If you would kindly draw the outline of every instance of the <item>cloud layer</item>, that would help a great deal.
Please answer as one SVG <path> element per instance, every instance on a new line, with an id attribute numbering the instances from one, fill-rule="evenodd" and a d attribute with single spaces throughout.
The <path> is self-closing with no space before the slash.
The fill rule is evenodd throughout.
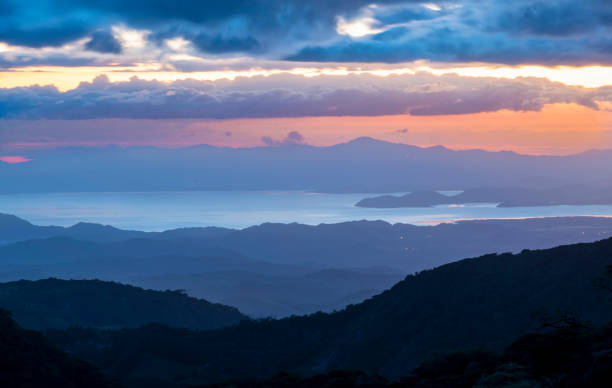
<path id="1" fill-rule="evenodd" d="M 469 0 L 426 2 L 408 0 L 352 1 L 298 0 L 228 0 L 221 2 L 209 0 L 147 1 L 142 0 L 120 1 L 33 0 L 26 3 L 18 0 L 0 0 L 0 42 L 16 47 L 6 53 L 0 52 L 1 61 L 7 67 L 36 59 L 44 62 L 45 52 L 25 55 L 19 48 L 62 47 L 67 44 L 76 44 L 83 49 L 120 57 L 131 44 L 121 33 L 119 29 L 141 31 L 147 44 L 162 54 L 173 51 L 165 44 L 169 40 L 180 38 L 189 43 L 190 53 L 200 57 L 249 56 L 271 60 L 353 62 L 402 62 L 423 59 L 446 62 L 471 62 L 476 61 L 511 64 L 612 64 L 612 3 L 608 0 L 563 0 L 555 1 L 533 0 Z M 90 55 L 90 61 L 101 59 Z"/>
<path id="2" fill-rule="evenodd" d="M 307 143 L 304 137 L 300 132 L 296 131 L 292 131 L 287 134 L 285 138 L 281 140 L 277 140 L 269 136 L 265 136 L 261 137 L 261 141 L 268 146 L 274 146 L 297 145 L 302 145 Z"/>
<path id="3" fill-rule="evenodd" d="M 440 115 L 491 112 L 506 109 L 516 111 L 539 111 L 545 104 L 572 103 L 598 110 L 598 103 L 612 102 L 612 86 L 593 89 L 568 86 L 536 78 L 503 79 L 462 77 L 455 75 L 434 76 L 425 72 L 412 75 L 397 75 L 382 77 L 372 75 L 320 76 L 309 78 L 296 75 L 281 74 L 265 77 L 239 78 L 235 80 L 203 81 L 188 80 L 165 83 L 134 78 L 127 82 L 109 82 L 106 77 L 100 76 L 90 83 L 81 83 L 78 88 L 61 93 L 53 86 L 38 86 L 0 89 L 0 119 L 89 119 L 112 118 L 149 119 L 220 119 L 321 116 L 372 116 L 402 114 L 421 115 Z"/>

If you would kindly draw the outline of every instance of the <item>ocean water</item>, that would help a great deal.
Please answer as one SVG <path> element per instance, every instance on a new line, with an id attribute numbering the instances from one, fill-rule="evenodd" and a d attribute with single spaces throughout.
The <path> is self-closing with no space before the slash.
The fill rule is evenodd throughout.
<path id="1" fill-rule="evenodd" d="M 517 218 L 590 215 L 595 216 L 612 216 L 612 205 L 535 207 L 498 208 L 493 204 L 474 204 L 462 206 L 440 206 L 425 208 L 372 209 L 354 207 L 356 202 L 373 194 L 330 194 L 295 191 L 207 191 L 201 192 L 71 193 L 31 194 L 0 194 L 0 213 L 16 215 L 38 225 L 52 225 L 69 226 L 81 221 L 98 223 L 126 229 L 149 231 L 158 231 L 181 227 L 212 226 L 242 228 L 267 222 L 288 223 L 295 222 L 314 225 L 322 223 L 333 223 L 356 220 L 382 220 L 392 223 L 433 224 L 466 219 Z"/>

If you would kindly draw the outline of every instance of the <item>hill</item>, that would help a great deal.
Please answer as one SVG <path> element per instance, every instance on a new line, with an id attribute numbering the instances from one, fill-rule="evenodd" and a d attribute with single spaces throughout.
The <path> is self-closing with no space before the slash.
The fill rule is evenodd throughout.
<path id="1" fill-rule="evenodd" d="M 458 198 L 458 196 L 451 197 L 439 193 L 435 191 L 414 191 L 401 196 L 387 195 L 365 198 L 356 203 L 355 206 L 359 207 L 382 208 L 416 207 L 431 207 L 437 205 L 460 203 Z"/>
<path id="2" fill-rule="evenodd" d="M 232 378 L 261 378 L 285 371 L 316 373 L 331 369 L 357 369 L 397 379 L 407 374 L 423 360 L 437 351 L 470 349 L 484 347 L 500 351 L 519 336 L 542 327 L 540 316 L 561 311 L 571 311 L 583 319 L 599 324 L 612 320 L 612 311 L 609 307 L 609 293 L 595 284 L 612 262 L 612 238 L 594 243 L 573 245 L 538 251 L 525 251 L 519 254 L 496 254 L 463 260 L 409 276 L 389 290 L 358 305 L 352 305 L 338 313 L 293 317 L 281 320 L 243 321 L 240 325 L 213 331 L 197 332 L 156 325 L 118 331 L 72 330 L 51 333 L 51 337 L 57 344 L 95 363 L 110 374 L 134 382 L 142 377 L 142 365 L 164 365 L 166 375 L 161 376 L 155 371 L 149 377 L 170 379 L 177 384 L 207 383 Z M 140 367 L 138 371 L 126 367 L 125 359 Z"/>
<path id="3" fill-rule="evenodd" d="M 58 226 L 43 226 L 35 225 L 27 221 L 12 215 L 4 214 L 0 213 L 0 244 L 5 243 L 33 239 L 43 239 L 53 237 L 68 237 L 77 239 L 97 241 L 116 241 L 147 236 L 149 233 L 134 231 L 128 231 L 122 230 L 109 226 L 82 222 L 67 228 Z"/>
<path id="4" fill-rule="evenodd" d="M 368 138 L 359 138 L 348 142 L 327 147 L 296 145 L 276 147 L 224 148 L 205 145 L 174 149 L 137 146 L 131 147 L 76 147 L 52 149 L 31 149 L 27 156 L 34 161 L 12 165 L 0 165 L 1 192 L 151 191 L 218 190 L 312 190 L 328 192 L 380 193 L 401 192 L 420 190 L 456 190 L 487 186 L 499 187 L 516 186 L 535 188 L 550 188 L 568 184 L 597 185 L 611 180 L 612 174 L 608 167 L 612 162 L 612 151 L 590 152 L 567 156 L 532 156 L 506 152 L 488 152 L 480 150 L 455 151 L 442 147 L 423 148 L 409 145 L 391 143 Z"/>
<path id="5" fill-rule="evenodd" d="M 106 378 L 102 374 L 89 364 L 65 354 L 50 344 L 40 333 L 22 329 L 12 320 L 8 311 L 0 309 L 0 374 L 3 388 L 55 387 L 76 388 L 80 387 L 97 388 L 104 388 L 119 387 L 119 385 Z"/>
<path id="6" fill-rule="evenodd" d="M 221 237 L 232 230 L 214 227 L 176 229 L 160 233 L 124 230 L 110 226 L 91 223 L 80 222 L 69 227 L 35 225 L 14 215 L 0 213 L 0 244 L 4 244 L 33 239 L 46 239 L 60 237 L 95 242 L 118 242 L 133 239 L 147 238 L 174 239 L 196 238 L 203 239 Z"/>
<path id="7" fill-rule="evenodd" d="M 39 330 L 76 326 L 100 328 L 114 328 L 137 327 L 151 322 L 167 324 L 171 326 L 198 329 L 213 329 L 238 323 L 247 317 L 234 308 L 190 297 L 179 291 L 153 291 L 117 283 L 94 280 L 69 280 L 47 279 L 36 281 L 19 281 L 7 283 L 0 283 L 0 307 L 11 311 L 15 320 L 24 328 Z"/>
<path id="8" fill-rule="evenodd" d="M 521 336 L 502 352 L 478 351 L 442 353 L 422 364 L 405 377 L 394 381 L 380 376 L 352 370 L 335 370 L 312 376 L 306 376 L 295 373 L 282 373 L 270 379 L 263 380 L 257 379 L 251 380 L 239 379 L 203 386 L 199 388 L 395 388 L 498 388 L 519 387 L 542 388 L 550 386 L 572 388 L 608 388 L 612 380 L 612 358 L 609 353 L 612 346 L 612 325 L 608 324 L 602 327 L 580 326 L 568 326 L 540 333 L 532 333 Z"/>
<path id="9" fill-rule="evenodd" d="M 612 235 L 612 219 L 592 217 L 561 217 L 557 218 L 467 221 L 431 226 L 418 226 L 407 224 L 391 224 L 379 221 L 360 221 L 312 226 L 300 224 L 264 224 L 239 230 L 208 228 L 194 228 L 147 234 L 143 237 L 109 241 L 95 241 L 95 234 L 88 240 L 60 237 L 22 241 L 0 246 L 0 281 L 33 280 L 50 278 L 111 280 L 157 290 L 184 289 L 192 296 L 236 307 L 252 317 L 301 315 L 322 311 L 329 312 L 340 309 L 350 303 L 357 303 L 390 287 L 409 273 L 429 269 L 461 258 L 478 256 L 488 252 L 518 252 L 525 248 L 531 249 L 548 248 L 562 244 L 594 241 Z"/>
<path id="10" fill-rule="evenodd" d="M 511 187 L 468 189 L 457 195 L 451 196 L 443 195 L 435 191 L 418 191 L 399 196 L 388 195 L 366 198 L 358 202 L 355 206 L 361 207 L 378 208 L 427 207 L 439 205 L 481 203 L 495 203 L 499 207 L 520 207 L 543 206 L 576 205 L 607 205 L 612 204 L 612 195 L 609 187 L 585 187 L 581 185 L 569 185 L 550 189 L 532 189 Z"/>
<path id="11" fill-rule="evenodd" d="M 0 279 L 3 265 L 14 265 L 11 271 L 19 267 L 44 263 L 47 267 L 56 262 L 90 261 L 101 258 L 145 258 L 162 256 L 230 258 L 247 262 L 259 261 L 287 265 L 307 265 L 326 268 L 367 268 L 375 266 L 398 268 L 406 272 L 421 271 L 459 258 L 476 256 L 489 252 L 517 252 L 524 248 L 547 248 L 563 244 L 594 241 L 612 235 L 612 219 L 604 217 L 553 217 L 549 218 L 461 221 L 456 223 L 425 226 L 377 221 L 357 221 L 316 225 L 267 223 L 238 230 L 218 228 L 190 228 L 171 230 L 159 233 L 149 233 L 113 229 L 117 239 L 105 240 L 95 232 L 87 236 L 75 236 L 70 233 L 71 228 L 57 228 L 58 232 L 47 238 L 17 237 L 18 242 L 0 245 Z M 106 230 L 106 226 L 90 224 L 90 230 Z M 16 217 L 8 216 L 16 223 L 29 223 Z M 64 275 L 47 273 L 47 277 Z"/>
<path id="12" fill-rule="evenodd" d="M 320 311 L 329 312 L 342 309 L 350 303 L 358 303 L 385 290 L 402 279 L 403 275 L 397 271 L 375 268 L 358 270 L 342 269 L 326 269 L 300 274 L 265 273 L 265 268 L 258 270 L 249 270 L 239 269 L 177 275 L 172 274 L 144 277 L 133 277 L 131 283 L 144 287 L 158 289 L 173 289 L 180 288 L 188 290 L 190 295 L 201 297 L 239 308 L 242 312 L 254 318 L 269 317 L 279 318 L 294 315 L 302 315 Z"/>

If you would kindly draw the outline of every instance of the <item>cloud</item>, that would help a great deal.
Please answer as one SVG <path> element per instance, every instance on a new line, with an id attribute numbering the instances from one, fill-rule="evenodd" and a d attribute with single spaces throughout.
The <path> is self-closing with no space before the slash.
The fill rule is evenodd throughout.
<path id="1" fill-rule="evenodd" d="M 119 54 L 122 49 L 120 42 L 108 31 L 97 31 L 92 34 L 91 40 L 88 41 L 85 46 L 89 50 L 94 51 L 102 53 L 108 53 Z"/>
<path id="2" fill-rule="evenodd" d="M 36 27 L 29 27 L 25 26 L 14 27 L 6 24 L 0 28 L 0 42 L 5 42 L 12 45 L 32 47 L 34 48 L 51 47 L 57 47 L 76 40 L 85 36 L 92 30 L 89 26 L 77 21 L 64 24 L 54 25 L 47 25 Z M 0 16 L 0 22 L 3 20 Z"/>
<path id="3" fill-rule="evenodd" d="M 563 0 L 554 2 L 532 1 L 514 8 L 502 13 L 490 28 L 494 30 L 503 30 L 516 34 L 564 37 L 592 32 L 603 26 L 609 26 L 612 9 L 603 1 L 590 1 Z"/>
<path id="4" fill-rule="evenodd" d="M 284 141 L 287 142 L 294 144 L 301 144 L 305 143 L 305 139 L 304 138 L 299 132 L 295 131 L 290 131 Z"/>
<path id="5" fill-rule="evenodd" d="M 329 116 L 373 116 L 398 114 L 437 115 L 491 112 L 505 109 L 517 111 L 539 111 L 545 104 L 574 103 L 598 110 L 598 102 L 612 101 L 612 86 L 593 89 L 567 86 L 542 79 L 532 78 L 505 79 L 462 77 L 455 75 L 434 76 L 425 72 L 412 75 L 397 75 L 385 77 L 370 75 L 329 76 L 307 77 L 284 74 L 263 77 L 239 78 L 235 80 L 203 81 L 188 80 L 166 83 L 133 78 L 129 81 L 113 83 L 102 75 L 90 83 L 81 83 L 78 88 L 64 92 L 50 86 L 38 86 L 0 89 L 0 119 L 87 119 L 110 118 L 150 119 L 172 119 L 176 118 L 211 119 Z"/>
<path id="6" fill-rule="evenodd" d="M 425 3 L 413 0 L 380 0 L 373 5 L 367 0 L 339 1 L 311 0 L 244 0 L 208 1 L 186 0 L 178 2 L 136 0 L 132 1 L 116 0 L 89 2 L 70 0 L 33 0 L 27 3 L 10 0 L 1 0 L 0 5 L 0 42 L 35 48 L 56 47 L 81 39 L 90 38 L 84 49 L 107 53 L 118 53 L 118 47 L 108 34 L 100 33 L 114 26 L 150 31 L 149 39 L 160 50 L 171 50 L 163 44 L 165 39 L 182 38 L 191 42 L 196 55 L 237 56 L 246 54 L 271 60 L 350 62 L 379 62 L 392 63 L 423 59 L 438 61 L 469 62 L 475 61 L 511 64 L 578 64 L 593 63 L 612 64 L 612 44 L 607 37 L 612 35 L 612 3 L 608 0 L 566 0 L 554 1 L 532 0 L 492 0 Z M 41 51 L 37 54 L 39 58 L 47 54 Z"/>
<path id="7" fill-rule="evenodd" d="M 12 55 L 8 58 L 3 58 L 0 52 L 0 69 L 9 69 L 17 67 L 34 66 L 53 66 L 72 67 L 89 66 L 99 64 L 97 59 L 92 57 L 75 57 L 73 58 L 61 55 L 48 55 L 43 57 L 22 55 Z"/>
<path id="8" fill-rule="evenodd" d="M 0 156 L 0 162 L 2 162 L 10 164 L 16 164 L 28 162 L 33 160 L 34 159 L 29 159 L 22 156 Z"/>
<path id="9" fill-rule="evenodd" d="M 276 146 L 297 145 L 301 145 L 306 144 L 305 138 L 297 131 L 290 131 L 284 139 L 280 140 L 276 140 L 269 136 L 265 136 L 261 137 L 261 141 L 268 146 Z"/>
<path id="10" fill-rule="evenodd" d="M 306 45 L 285 59 L 296 61 L 349 62 L 381 62 L 394 63 L 424 59 L 443 62 L 487 62 L 511 64 L 574 64 L 612 63 L 612 51 L 602 49 L 602 37 L 612 35 L 612 2 L 600 0 L 588 2 L 574 0 L 570 1 L 550 2 L 523 0 L 512 2 L 490 0 L 478 3 L 462 2 L 463 7 L 445 8 L 420 15 L 411 10 L 394 11 L 398 7 L 381 7 L 380 16 L 375 13 L 373 17 L 379 21 L 388 20 L 387 24 L 377 25 L 385 31 L 363 39 L 336 39 L 324 44 Z"/>
<path id="11" fill-rule="evenodd" d="M 246 52 L 255 51 L 260 48 L 259 42 L 255 39 L 251 37 L 242 38 L 240 37 L 224 37 L 220 35 L 212 37 L 205 34 L 200 34 L 192 39 L 194 45 L 204 52 L 217 53 Z"/>
<path id="12" fill-rule="evenodd" d="M 91 32 L 101 28 L 108 29 L 110 25 L 124 24 L 134 28 L 155 31 L 180 30 L 189 35 L 196 31 L 210 37 L 212 49 L 235 47 L 231 42 L 242 42 L 242 48 L 248 50 L 253 48 L 246 42 L 264 39 L 272 41 L 284 41 L 297 35 L 304 37 L 308 35 L 315 37 L 322 31 L 329 33 L 333 32 L 336 16 L 352 14 L 369 3 L 365 0 L 334 2 L 314 0 L 306 2 L 299 0 L 228 0 L 221 2 L 210 0 L 188 0 L 177 2 L 135 0 L 131 1 L 115 0 L 88 2 L 73 0 L 33 0 L 27 3 L 8 0 L 2 0 L 2 8 L 5 12 L 0 13 L 0 25 L 5 26 L 0 36 L 1 41 L 33 47 L 56 46 L 71 40 L 88 37 Z M 53 32 L 44 36 L 41 31 Z M 383 4 L 395 0 L 382 0 Z"/>

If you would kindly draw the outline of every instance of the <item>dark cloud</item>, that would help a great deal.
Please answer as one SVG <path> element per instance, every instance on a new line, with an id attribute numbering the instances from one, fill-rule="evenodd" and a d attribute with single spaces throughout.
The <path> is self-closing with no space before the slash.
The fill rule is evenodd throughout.
<path id="1" fill-rule="evenodd" d="M 20 55 L 11 55 L 4 58 L 0 55 L 0 69 L 9 69 L 17 67 L 34 66 L 52 66 L 75 67 L 96 65 L 98 60 L 96 58 L 78 57 L 77 58 L 60 55 L 55 54 L 55 55 L 44 56 L 44 57 Z"/>
<path id="2" fill-rule="evenodd" d="M 509 6 L 496 1 L 484 2 L 490 6 L 477 11 L 467 5 L 462 9 L 453 10 L 452 16 L 441 16 L 425 23 L 413 24 L 411 28 L 406 26 L 394 27 L 384 32 L 360 39 L 343 39 L 324 45 L 307 45 L 285 59 L 297 61 L 348 62 L 379 62 L 396 63 L 424 59 L 445 62 L 487 62 L 511 64 L 542 64 L 546 65 L 569 64 L 573 65 L 592 64 L 612 64 L 612 53 L 602 49 L 603 37 L 612 35 L 612 30 L 604 15 L 612 12 L 612 2 L 605 3 L 595 0 L 594 3 L 573 1 L 555 5 L 523 1 L 511 2 Z"/>
<path id="3" fill-rule="evenodd" d="M 364 115 L 371 116 L 409 113 L 413 115 L 436 115 L 490 112 L 505 109 L 517 111 L 539 111 L 545 104 L 560 103 L 574 103 L 598 110 L 597 101 L 612 101 L 612 88 L 589 89 L 564 85 L 536 78 L 520 78 L 513 80 L 489 78 L 465 78 L 454 75 L 438 76 L 422 73 L 414 75 L 381 77 L 366 75 L 352 75 L 343 77 L 323 76 L 308 78 L 300 76 L 280 75 L 210 82 L 189 80 L 166 83 L 133 79 L 128 82 L 111 83 L 104 77 L 98 77 L 93 83 L 83 83 L 74 90 L 60 92 L 53 87 L 32 86 L 0 90 L 0 118 L 13 119 L 90 119 L 103 118 L 170 119 L 175 118 L 212 119 Z"/>
<path id="4" fill-rule="evenodd" d="M 108 31 L 97 31 L 93 33 L 90 41 L 86 43 L 85 47 L 89 50 L 98 52 L 103 53 L 110 53 L 119 54 L 122 49 L 120 42 Z"/>
<path id="5" fill-rule="evenodd" d="M 242 41 L 243 47 L 251 51 L 253 45 L 247 44 L 249 39 L 259 41 L 260 37 L 285 42 L 288 37 L 300 37 L 317 36 L 322 30 L 327 34 L 333 33 L 337 15 L 351 15 L 370 2 L 365 0 L 337 1 L 313 0 L 309 1 L 293 0 L 226 0 L 221 2 L 212 0 L 130 0 L 81 1 L 73 0 L 33 0 L 26 3 L 3 0 L 0 7 L 12 11 L 0 13 L 0 22 L 4 27 L 0 36 L 1 41 L 33 47 L 53 46 L 87 36 L 91 31 L 102 28 L 108 28 L 110 24 L 123 23 L 136 28 L 144 28 L 152 31 L 165 30 L 172 26 L 185 30 L 205 32 L 212 41 L 209 48 L 227 51 L 232 45 L 223 41 Z M 384 0 L 380 3 L 396 3 L 396 0 Z"/>
<path id="6" fill-rule="evenodd" d="M 497 20 L 497 24 L 492 26 L 493 30 L 504 30 L 512 33 L 533 35 L 567 36 L 588 33 L 597 29 L 603 25 L 607 24 L 606 19 L 612 11 L 609 3 L 597 1 L 571 0 L 559 1 L 535 1 L 524 4 L 501 14 Z"/>
<path id="7" fill-rule="evenodd" d="M 54 25 L 44 25 L 39 27 L 15 26 L 8 23 L 0 26 L 0 41 L 14 45 L 31 47 L 35 48 L 60 46 L 85 36 L 90 33 L 91 27 L 85 24 L 75 21 L 71 22 Z M 0 22 L 2 21 L 2 17 L 0 17 Z"/>
<path id="8" fill-rule="evenodd" d="M 305 143 L 305 139 L 299 132 L 295 131 L 290 131 L 292 132 L 289 132 L 284 141 L 289 143 L 296 144 L 301 144 Z"/>
<path id="9" fill-rule="evenodd" d="M 205 34 L 200 34 L 193 38 L 193 44 L 202 51 L 212 53 L 250 52 L 253 51 L 257 51 L 260 47 L 258 41 L 251 37 L 242 38 L 238 37 L 224 37 L 220 35 L 212 37 Z"/>
<path id="10" fill-rule="evenodd" d="M 148 37 L 159 45 L 163 45 L 163 41 L 167 39 L 171 39 L 179 37 L 192 42 L 195 47 L 202 52 L 207 53 L 217 54 L 253 52 L 261 52 L 263 47 L 257 39 L 253 37 L 248 29 L 244 28 L 238 28 L 239 32 L 235 30 L 228 33 L 212 31 L 204 31 L 198 26 L 182 24 L 172 23 L 171 24 L 161 27 Z"/>
<path id="11" fill-rule="evenodd" d="M 35 0 L 25 3 L 14 0 L 1 0 L 0 5 L 0 41 L 32 47 L 58 46 L 80 38 L 93 37 L 86 47 L 94 51 L 118 53 L 118 45 L 108 33 L 96 32 L 118 24 L 151 31 L 151 39 L 161 44 L 164 39 L 180 36 L 191 41 L 203 53 L 225 55 L 246 53 L 259 57 L 305 61 L 380 62 L 392 63 L 422 59 L 465 62 L 476 61 L 516 64 L 528 63 L 559 64 L 612 63 L 612 54 L 603 41 L 612 34 L 612 0 L 565 0 L 555 1 L 533 0 L 466 0 L 455 2 L 436 2 L 438 8 L 413 0 L 380 0 L 372 8 L 368 0 L 226 0 L 221 2 L 209 0 L 132 0 L 81 1 L 73 0 Z M 339 36 L 335 28 L 339 17 L 349 22 L 361 18 L 368 18 L 383 32 L 359 37 Z"/>
<path id="12" fill-rule="evenodd" d="M 384 25 L 405 23 L 414 21 L 435 19 L 449 14 L 449 11 L 445 10 L 434 10 L 424 7 L 420 4 L 408 4 L 401 7 L 397 6 L 388 8 L 383 8 L 382 11 L 376 14 L 376 19 L 380 21 Z"/>
<path id="13" fill-rule="evenodd" d="M 490 0 L 479 2 L 461 1 L 462 7 L 428 12 L 418 15 L 405 10 L 394 14 L 389 11 L 380 16 L 374 15 L 377 20 L 401 21 L 404 13 L 406 19 L 414 18 L 417 22 L 390 28 L 384 32 L 367 37 L 354 39 L 347 38 L 339 39 L 323 45 L 307 45 L 285 59 L 299 61 L 366 62 L 382 62 L 393 63 L 423 59 L 452 62 L 469 62 L 474 61 L 513 64 L 543 64 L 547 65 L 566 64 L 574 65 L 603 63 L 612 64 L 612 56 L 609 50 L 602 50 L 604 37 L 612 35 L 612 1 L 604 0 L 583 1 L 577 0 L 553 2 L 549 1 L 518 0 L 512 2 Z M 425 24 L 417 21 L 418 16 L 428 20 Z"/>
<path id="14" fill-rule="evenodd" d="M 305 139 L 298 131 L 292 131 L 287 134 L 285 138 L 281 140 L 277 140 L 269 136 L 265 136 L 261 137 L 263 143 L 268 146 L 278 146 L 295 145 L 299 145 L 306 144 Z"/>

